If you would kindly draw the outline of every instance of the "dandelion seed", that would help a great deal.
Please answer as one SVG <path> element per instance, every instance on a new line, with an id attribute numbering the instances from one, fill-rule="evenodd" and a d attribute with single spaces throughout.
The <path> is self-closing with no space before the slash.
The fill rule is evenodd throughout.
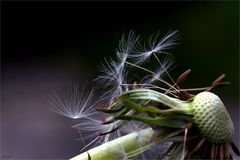
<path id="1" fill-rule="evenodd" d="M 123 69 L 123 66 L 120 68 L 118 64 L 116 64 L 116 62 L 112 60 L 111 62 L 106 62 L 104 66 L 103 68 L 102 66 L 102 70 L 104 74 L 100 75 L 95 81 L 97 81 L 100 86 L 106 88 L 106 90 L 103 96 L 103 97 L 106 96 L 105 99 L 110 99 L 110 104 L 113 100 L 115 96 L 116 97 L 120 95 L 129 88 L 127 87 L 122 87 L 121 84 L 124 83 L 125 83 L 125 76 L 127 75 L 127 71 Z"/>
<path id="2" fill-rule="evenodd" d="M 107 124 L 102 124 L 102 117 L 101 120 L 100 120 L 92 118 L 86 118 L 88 119 L 81 120 L 81 122 L 73 126 L 75 128 L 79 130 L 82 134 L 86 135 L 84 138 L 85 142 L 87 140 L 90 142 L 81 150 L 83 150 L 89 147 L 90 146 L 95 146 L 102 143 L 105 143 L 118 137 L 122 136 L 122 134 L 120 130 L 117 130 L 111 134 L 107 132 L 111 132 L 118 127 L 119 127 L 119 122 L 117 121 L 113 123 Z"/>
<path id="3" fill-rule="evenodd" d="M 144 62 L 149 59 L 152 55 L 154 53 L 163 53 L 169 55 L 166 51 L 166 50 L 171 48 L 172 47 L 177 44 L 176 42 L 177 38 L 177 34 L 176 36 L 177 31 L 175 31 L 168 34 L 164 37 L 158 42 L 157 41 L 159 34 L 158 34 L 154 37 L 152 36 L 149 40 L 149 48 L 151 49 L 142 49 L 145 51 L 141 51 L 134 53 L 136 54 L 131 54 L 130 56 L 136 64 L 140 64 Z"/>
<path id="4" fill-rule="evenodd" d="M 105 84 L 104 87 L 109 88 L 111 88 L 105 92 L 105 96 L 107 93 L 109 100 L 110 98 L 110 104 L 113 100 L 115 96 L 116 97 L 122 94 L 123 92 L 128 90 L 128 86 L 123 86 L 120 84 L 127 83 L 126 76 L 127 78 L 127 70 L 125 67 L 125 63 L 129 55 L 129 53 L 133 52 L 135 44 L 138 42 L 138 36 L 135 36 L 134 32 L 131 31 L 128 36 L 128 37 L 123 36 L 120 42 L 119 46 L 117 50 L 117 56 L 116 60 L 110 59 L 109 61 L 105 60 L 105 64 L 102 65 L 101 70 L 104 73 L 98 77 L 95 81 L 100 81 L 97 83 L 104 84 Z"/>
<path id="5" fill-rule="evenodd" d="M 126 65 L 127 64 L 134 67 L 146 72 L 149 73 L 153 76 L 157 75 L 152 71 L 146 68 L 140 66 L 136 64 L 131 63 L 126 61 Z M 178 89 L 177 89 L 172 85 L 166 81 L 161 79 L 156 79 L 159 81 L 168 86 L 172 89 L 174 89 L 177 93 L 178 91 Z M 154 87 L 152 88 L 157 88 L 164 91 L 165 89 L 161 87 L 152 86 Z M 151 84 L 144 83 L 146 84 L 144 85 L 140 84 L 143 86 L 149 86 L 150 85 L 151 87 Z M 174 84 L 176 84 L 175 81 Z"/>
<path id="6" fill-rule="evenodd" d="M 133 31 L 130 31 L 130 32 L 127 37 L 124 35 L 123 35 L 121 40 L 120 41 L 119 45 L 117 49 L 117 59 L 116 63 L 118 64 L 118 67 L 123 67 L 125 62 L 127 59 L 129 55 L 130 54 L 134 52 L 135 49 L 136 51 L 136 45 L 138 44 L 139 36 L 136 36 Z M 117 69 L 117 71 L 120 71 L 120 69 Z"/>
<path id="7" fill-rule="evenodd" d="M 94 114 L 94 104 L 92 104 L 93 92 L 93 90 L 89 92 L 86 92 L 83 88 L 81 93 L 80 91 L 79 84 L 75 84 L 77 85 L 74 85 L 66 92 L 62 94 L 58 94 L 55 92 L 54 91 L 52 95 L 50 95 L 50 103 L 52 107 L 51 108 L 53 111 L 59 114 L 73 119 L 77 119 L 90 116 L 92 114 Z"/>
<path id="8" fill-rule="evenodd" d="M 119 45 L 117 51 L 121 53 L 129 54 L 135 52 L 133 51 L 137 50 L 137 47 L 139 43 L 139 36 L 138 36 L 132 31 L 130 31 L 127 37 L 127 39 L 125 35 L 123 35 L 121 41 L 120 39 Z"/>
<path id="9" fill-rule="evenodd" d="M 83 148 L 82 147 L 82 151 L 91 146 L 95 146 L 102 143 L 105 143 L 112 140 L 127 134 L 134 132 L 138 130 L 139 131 L 147 127 L 146 125 L 140 122 L 133 122 L 127 123 L 120 120 L 112 122 L 113 123 L 103 123 L 103 119 L 106 119 L 106 117 L 99 113 L 95 113 L 97 114 L 90 116 L 92 117 L 87 117 L 83 119 L 81 119 L 80 123 L 77 124 L 73 126 L 74 128 L 78 129 L 81 135 L 86 135 L 83 139 L 89 141 L 87 145 Z M 131 115 L 130 111 L 127 115 Z"/>
<path id="10" fill-rule="evenodd" d="M 168 56 L 166 56 L 162 61 L 162 65 L 154 72 L 155 74 L 148 75 L 143 78 L 143 82 L 141 83 L 147 84 L 151 84 L 160 79 L 162 79 L 163 73 L 164 75 L 167 71 L 168 70 L 171 68 L 174 62 L 172 58 Z"/>

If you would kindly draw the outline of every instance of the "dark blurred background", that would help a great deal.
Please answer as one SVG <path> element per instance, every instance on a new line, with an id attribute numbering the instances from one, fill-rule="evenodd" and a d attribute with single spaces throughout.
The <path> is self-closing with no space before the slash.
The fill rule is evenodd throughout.
<path id="1" fill-rule="evenodd" d="M 67 159 L 80 153 L 82 146 L 80 141 L 76 140 L 79 136 L 76 130 L 71 127 L 74 121 L 51 112 L 48 97 L 52 90 L 59 90 L 66 89 L 70 83 L 78 81 L 82 82 L 91 81 L 99 74 L 98 67 L 105 56 L 114 56 L 121 34 L 133 30 L 145 37 L 158 31 L 163 35 L 171 30 L 179 30 L 180 38 L 180 44 L 170 51 L 176 57 L 177 65 L 170 74 L 175 78 L 188 68 L 193 69 L 190 77 L 183 83 L 183 87 L 200 87 L 208 85 L 224 72 L 226 76 L 226 80 L 231 82 L 230 85 L 212 90 L 222 98 L 233 119 L 236 130 L 234 140 L 239 146 L 239 19 L 239 1 L 186 2 L 173 2 L 78 2 L 11 2 L 1 1 L 1 8 L 1 137 L 1 159 Z"/>

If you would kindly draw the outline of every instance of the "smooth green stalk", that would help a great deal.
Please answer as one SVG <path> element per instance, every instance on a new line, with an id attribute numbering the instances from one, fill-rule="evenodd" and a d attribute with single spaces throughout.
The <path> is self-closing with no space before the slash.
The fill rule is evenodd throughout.
<path id="1" fill-rule="evenodd" d="M 123 154 L 127 154 L 133 152 L 142 148 L 147 148 L 149 145 L 151 141 L 154 132 L 151 128 L 147 128 L 138 132 L 134 132 L 130 134 L 121 137 L 108 142 L 89 150 L 69 160 L 89 160 L 89 155 L 91 159 L 92 160 L 111 160 L 119 158 L 123 156 Z"/>

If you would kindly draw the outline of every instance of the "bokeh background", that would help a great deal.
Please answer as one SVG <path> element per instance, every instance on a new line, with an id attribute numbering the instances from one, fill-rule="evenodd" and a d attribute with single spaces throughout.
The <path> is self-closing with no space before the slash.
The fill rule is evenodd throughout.
<path id="1" fill-rule="evenodd" d="M 177 59 L 176 67 L 170 74 L 175 78 L 188 68 L 192 68 L 192 73 L 182 86 L 187 87 L 199 87 L 208 85 L 222 73 L 226 73 L 226 80 L 231 82 L 231 85 L 212 90 L 221 97 L 230 113 L 234 122 L 235 130 L 234 141 L 239 145 L 239 1 L 232 1 L 176 2 L 172 1 L 152 2 L 74 2 L 10 2 L 2 1 L 1 6 L 1 134 L 1 159 L 67 159 L 80 153 L 82 146 L 77 131 L 72 128 L 74 121 L 56 114 L 49 109 L 49 95 L 53 90 L 58 91 L 66 89 L 70 83 L 81 82 L 88 82 L 91 86 L 91 81 L 99 74 L 98 67 L 105 57 L 114 56 L 121 34 L 133 30 L 145 37 L 159 31 L 163 35 L 169 31 L 179 30 L 180 44 L 170 51 Z"/>

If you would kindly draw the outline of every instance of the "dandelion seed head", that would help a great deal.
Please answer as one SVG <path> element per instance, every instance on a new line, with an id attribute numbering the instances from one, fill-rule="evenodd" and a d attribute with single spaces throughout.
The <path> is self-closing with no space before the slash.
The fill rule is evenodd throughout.
<path id="1" fill-rule="evenodd" d="M 230 142 L 235 153 L 239 154 L 232 141 L 232 137 L 233 131 L 232 122 L 223 104 L 221 110 L 217 110 L 217 115 L 224 115 L 230 125 L 226 130 L 229 134 L 226 139 L 222 138 L 216 139 L 214 135 L 218 135 L 219 127 L 217 129 L 212 126 L 208 120 L 203 121 L 206 116 L 203 109 L 206 104 L 206 97 L 195 99 L 197 97 L 187 92 L 195 89 L 181 89 L 178 84 L 184 80 L 190 71 L 184 72 L 175 82 L 168 72 L 174 62 L 173 57 L 166 51 L 177 44 L 177 31 L 171 32 L 160 39 L 158 33 L 154 36 L 152 35 L 146 43 L 141 44 L 138 36 L 131 30 L 128 35 L 123 35 L 116 50 L 116 57 L 110 59 L 106 59 L 101 68 L 102 73 L 96 80 L 104 92 L 100 99 L 109 101 L 109 107 L 97 110 L 103 112 L 95 112 L 94 107 L 96 103 L 92 105 L 93 90 L 89 92 L 79 92 L 78 86 L 73 87 L 66 93 L 61 95 L 54 93 L 51 97 L 52 109 L 56 112 L 79 122 L 72 127 L 79 131 L 84 146 L 81 151 L 94 146 L 114 140 L 113 144 L 107 143 L 108 147 L 106 152 L 116 153 L 117 159 L 125 159 L 140 158 L 145 159 L 165 158 L 169 155 L 169 159 L 174 157 L 178 159 L 211 157 L 211 159 L 220 158 L 231 158 L 227 148 Z M 219 84 L 221 77 L 212 83 L 211 87 L 197 88 L 202 90 L 211 89 Z M 172 84 L 162 79 L 165 73 L 172 82 Z M 123 135 L 130 135 L 130 138 L 127 136 L 126 142 L 120 140 Z M 210 107 L 219 104 L 208 100 Z M 146 66 L 151 63 L 154 67 L 155 71 Z M 217 125 L 228 124 L 220 122 L 215 118 Z M 136 73 L 134 69 L 139 69 L 143 75 Z M 159 66 L 155 67 L 156 63 L 152 63 L 152 57 Z M 139 78 L 141 80 L 134 81 L 133 77 Z M 205 152 L 210 146 L 211 152 Z M 213 113 L 208 112 L 211 119 Z M 141 132 L 144 131 L 149 131 L 150 128 L 152 132 Z M 159 86 L 164 83 L 165 87 Z M 97 154 L 101 151 L 96 150 Z M 149 63 L 145 63 L 149 59 Z M 146 72 L 149 75 L 145 76 Z M 86 146 L 84 141 L 87 141 Z M 101 146 L 98 148 L 105 148 Z"/>

